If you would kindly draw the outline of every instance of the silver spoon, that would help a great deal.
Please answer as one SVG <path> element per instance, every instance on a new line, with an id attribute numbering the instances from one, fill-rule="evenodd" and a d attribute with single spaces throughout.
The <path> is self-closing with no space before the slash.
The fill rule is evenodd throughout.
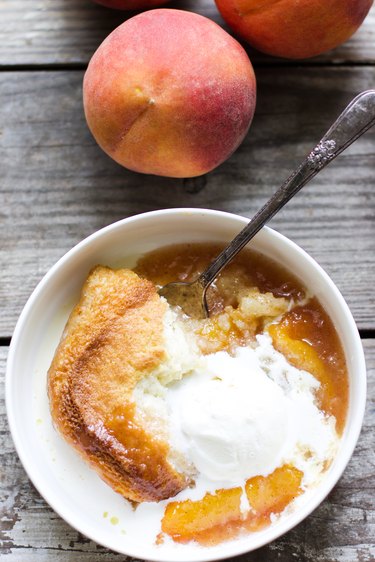
<path id="1" fill-rule="evenodd" d="M 317 145 L 301 164 L 268 201 L 256 214 L 247 225 L 217 257 L 195 281 L 189 283 L 181 282 L 172 282 L 162 287 L 158 292 L 172 305 L 179 305 L 187 315 L 196 318 L 203 318 L 209 315 L 206 294 L 207 289 L 221 271 L 258 232 L 290 199 L 321 170 L 372 126 L 375 122 L 375 90 L 368 90 L 358 95 L 346 108 Z"/>

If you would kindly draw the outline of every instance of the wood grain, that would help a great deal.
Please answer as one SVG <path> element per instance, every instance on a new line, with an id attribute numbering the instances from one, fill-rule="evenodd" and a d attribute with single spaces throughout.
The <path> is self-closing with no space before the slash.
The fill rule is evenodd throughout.
<path id="1" fill-rule="evenodd" d="M 114 221 L 139 212 L 168 207 L 205 207 L 235 212 L 250 217 L 319 139 L 347 102 L 360 91 L 375 86 L 375 5 L 360 30 L 348 42 L 331 52 L 306 61 L 292 62 L 269 57 L 246 47 L 256 68 L 259 90 L 257 111 L 250 133 L 238 151 L 215 172 L 197 179 L 177 180 L 133 174 L 121 168 L 102 153 L 86 129 L 81 102 L 82 71 L 103 39 L 131 14 L 109 10 L 89 0 L 0 0 L 0 260 L 1 337 L 3 344 L 11 335 L 18 315 L 36 284 L 59 257 L 84 237 Z M 375 130 L 359 141 L 307 187 L 274 220 L 271 225 L 297 242 L 322 264 L 344 294 L 361 329 L 375 335 L 375 197 L 374 180 L 375 158 Z M 240 562 L 367 562 L 375 560 L 375 459 L 374 446 L 375 412 L 375 339 L 364 340 L 369 373 L 368 403 L 362 432 L 355 453 L 339 483 L 325 501 L 310 517 L 282 538 L 255 552 L 234 559 Z M 30 482 L 16 454 L 6 420 L 3 385 L 7 348 L 0 345 L 0 556 L 10 562 L 109 562 L 128 559 L 94 543 L 70 527 L 49 507 Z M 166 6 L 200 12 L 226 28 L 212 0 L 180 0 Z"/>
<path id="2" fill-rule="evenodd" d="M 375 559 L 375 456 L 373 444 L 373 434 L 375 427 L 375 340 L 364 340 L 368 369 L 368 403 L 362 432 L 354 454 L 339 483 L 316 511 L 289 533 L 269 545 L 254 552 L 235 559 L 239 562 L 289 562 L 294 559 L 300 562 L 369 562 Z M 0 411 L 1 509 L 0 534 L 4 558 L 10 562 L 108 562 L 126 559 L 98 545 L 80 534 L 63 521 L 45 502 L 31 484 L 14 450 L 7 424 L 2 390 L 0 398 Z M 0 348 L 0 376 L 2 389 L 7 348 Z"/>
<path id="3" fill-rule="evenodd" d="M 180 180 L 134 174 L 118 166 L 99 149 L 87 129 L 81 105 L 82 72 L 0 72 L 0 147 L 2 155 L 0 166 L 0 191 L 2 202 L 0 213 L 0 255 L 3 266 L 0 271 L 0 297 L 2 304 L 0 323 L 0 337 L 9 337 L 22 307 L 36 284 L 51 266 L 72 246 L 97 229 L 126 216 L 154 209 L 170 207 L 205 207 L 230 211 L 251 217 L 319 139 L 349 100 L 360 91 L 372 87 L 375 82 L 375 67 L 346 68 L 285 68 L 282 72 L 267 68 L 258 70 L 259 100 L 254 122 L 244 143 L 229 160 L 212 173 L 196 179 Z M 272 226 L 304 247 L 328 271 L 347 299 L 360 328 L 375 329 L 375 296 L 373 288 L 375 280 L 375 199 L 374 178 L 375 156 L 375 130 L 367 134 L 325 170 L 289 204 L 272 222 Z"/>
<path id="4" fill-rule="evenodd" d="M 103 39 L 116 27 L 133 14 L 111 10 L 94 4 L 91 0 L 0 0 L 0 27 L 2 39 L 0 43 L 0 66 L 19 65 L 37 65 L 86 64 Z M 343 45 L 332 51 L 306 62 L 315 64 L 353 62 L 366 63 L 375 62 L 375 9 L 373 8 L 359 31 Z M 213 0 L 182 0 L 167 4 L 167 7 L 195 11 L 212 19 L 218 23 L 223 24 Z M 266 64 L 285 64 L 285 61 L 268 57 L 249 49 L 250 57 L 256 62 Z"/>

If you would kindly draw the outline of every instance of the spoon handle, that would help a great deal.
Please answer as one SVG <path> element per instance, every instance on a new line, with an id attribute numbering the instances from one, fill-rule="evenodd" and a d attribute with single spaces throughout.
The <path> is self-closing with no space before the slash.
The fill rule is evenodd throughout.
<path id="1" fill-rule="evenodd" d="M 224 266 L 234 258 L 237 254 L 282 207 L 307 183 L 321 170 L 372 126 L 375 122 L 375 90 L 368 90 L 358 95 L 345 109 L 313 150 L 268 201 L 255 215 L 248 224 L 219 255 L 212 263 L 200 276 L 198 280 L 202 287 L 205 288 L 212 283 Z"/>

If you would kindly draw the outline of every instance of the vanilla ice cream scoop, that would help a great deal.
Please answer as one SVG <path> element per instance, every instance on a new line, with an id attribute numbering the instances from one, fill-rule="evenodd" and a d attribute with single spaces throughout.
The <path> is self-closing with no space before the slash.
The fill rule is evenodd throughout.
<path id="1" fill-rule="evenodd" d="M 184 387 L 180 388 L 178 400 L 174 400 L 178 410 L 174 412 L 174 423 L 180 424 L 180 433 L 188 449 L 188 454 L 200 474 L 211 480 L 218 481 L 238 481 L 260 474 L 267 475 L 279 465 L 288 434 L 289 421 L 288 414 L 288 400 L 279 386 L 268 377 L 251 355 L 231 357 L 226 351 L 207 356 L 205 372 L 196 374 L 184 382 Z"/>

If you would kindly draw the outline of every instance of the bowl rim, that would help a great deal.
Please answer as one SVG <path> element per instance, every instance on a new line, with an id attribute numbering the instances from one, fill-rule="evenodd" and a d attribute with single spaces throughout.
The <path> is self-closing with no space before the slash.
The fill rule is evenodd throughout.
<path id="1" fill-rule="evenodd" d="M 200 556 L 183 556 L 176 552 L 176 556 L 156 555 L 142 558 L 142 554 L 135 549 L 117 550 L 106 540 L 97 539 L 81 518 L 58 505 L 50 489 L 45 490 L 37 469 L 33 465 L 32 461 L 23 451 L 22 442 L 12 404 L 12 389 L 15 358 L 24 334 L 24 328 L 27 319 L 45 288 L 53 277 L 58 274 L 68 261 L 98 239 L 105 237 L 113 231 L 138 221 L 160 216 L 168 217 L 181 214 L 200 214 L 238 220 L 238 226 L 245 225 L 249 218 L 233 213 L 201 208 L 182 208 L 162 209 L 138 214 L 119 220 L 93 232 L 70 249 L 51 267 L 38 283 L 28 299 L 17 321 L 9 348 L 5 378 L 5 395 L 6 409 L 10 431 L 16 451 L 29 478 L 40 494 L 55 512 L 71 526 L 95 542 L 113 551 L 136 558 L 146 559 L 155 562 L 209 562 L 247 553 L 266 545 L 280 537 L 300 523 L 318 507 L 337 483 L 351 458 L 361 430 L 366 405 L 366 367 L 363 347 L 359 333 L 349 308 L 338 288 L 320 265 L 304 250 L 294 242 L 282 234 L 267 226 L 262 229 L 269 236 L 289 246 L 293 251 L 306 259 L 315 266 L 323 280 L 334 292 L 341 309 L 344 313 L 354 339 L 360 375 L 356 382 L 357 397 L 356 409 L 350 421 L 350 435 L 345 444 L 345 448 L 341 447 L 335 459 L 335 470 L 321 482 L 308 505 L 297 509 L 295 513 L 275 527 L 271 538 L 265 537 L 257 541 L 255 546 L 229 541 L 221 554 L 210 554 L 211 549 L 202 550 Z M 253 532 L 249 537 L 255 537 Z"/>

